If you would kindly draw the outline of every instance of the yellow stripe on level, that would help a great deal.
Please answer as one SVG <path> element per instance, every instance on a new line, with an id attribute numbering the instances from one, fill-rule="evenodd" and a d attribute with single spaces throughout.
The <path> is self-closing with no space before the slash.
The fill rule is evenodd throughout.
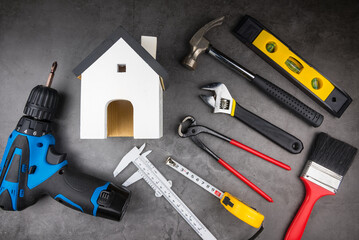
<path id="1" fill-rule="evenodd" d="M 231 116 L 234 116 L 236 104 L 236 102 L 233 98 L 232 101 L 233 99 L 232 105 Z"/>
<path id="2" fill-rule="evenodd" d="M 307 63 L 294 53 L 286 46 L 276 38 L 265 30 L 263 30 L 253 42 L 253 46 L 254 45 L 271 59 L 279 65 L 292 76 L 306 87 L 310 91 L 320 98 L 321 100 L 325 101 L 334 88 L 333 84 L 316 70 L 307 64 Z M 286 63 L 289 58 L 294 59 L 301 64 L 301 69 L 298 73 L 290 69 Z M 270 44 L 270 53 L 266 48 L 267 44 Z"/>

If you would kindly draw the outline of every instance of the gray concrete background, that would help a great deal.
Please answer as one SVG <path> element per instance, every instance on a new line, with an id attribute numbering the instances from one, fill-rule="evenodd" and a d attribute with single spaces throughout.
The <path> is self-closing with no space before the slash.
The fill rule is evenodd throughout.
<path id="1" fill-rule="evenodd" d="M 357 80 L 359 61 L 358 27 L 359 23 L 359 5 L 356 1 L 117 1 L 0 1 L 0 152 L 3 153 L 8 136 L 21 116 L 28 94 L 34 86 L 45 83 L 52 61 L 57 60 L 59 65 L 53 85 L 62 95 L 61 107 L 55 125 L 56 148 L 61 152 L 67 152 L 70 167 L 116 183 L 120 184 L 135 171 L 135 166 L 129 166 L 116 180 L 111 173 L 123 155 L 135 145 L 140 146 L 145 141 L 154 152 L 148 157 L 165 177 L 173 181 L 173 189 L 218 239 L 247 239 L 256 231 L 228 213 L 214 197 L 163 164 L 168 154 L 221 189 L 229 192 L 253 206 L 265 215 L 264 231 L 258 239 L 282 239 L 305 194 L 304 187 L 299 178 L 315 134 L 322 131 L 358 147 L 359 85 Z M 118 25 L 122 25 L 138 42 L 141 35 L 158 36 L 158 60 L 169 72 L 168 89 L 164 94 L 164 137 L 159 140 L 134 140 L 130 138 L 113 138 L 105 140 L 79 140 L 80 81 L 71 73 L 72 69 L 115 29 Z M 153 190 L 142 180 L 129 188 L 133 195 L 128 211 L 120 223 L 83 214 L 66 207 L 47 197 L 21 212 L 10 212 L 0 211 L 0 239 L 199 239 L 195 232 L 163 198 L 155 198 Z M 250 14 L 270 29 L 330 79 L 348 92 L 354 101 L 340 119 L 334 118 L 310 99 L 232 35 L 230 31 L 244 14 Z M 194 32 L 206 23 L 222 14 L 227 17 L 224 25 L 209 32 L 206 37 L 219 49 L 249 69 L 275 83 L 324 115 L 325 119 L 322 125 L 317 129 L 310 127 L 265 96 L 246 81 L 207 55 L 201 56 L 196 72 L 190 72 L 179 64 L 189 49 L 188 42 Z M 346 176 L 336 196 L 323 198 L 316 204 L 302 239 L 357 239 L 359 234 L 359 189 L 357 184 L 359 179 L 358 155 Z M 295 155 L 288 153 L 233 118 L 221 114 L 215 115 L 199 98 L 199 87 L 214 81 L 220 81 L 226 84 L 233 96 L 241 105 L 301 139 L 305 147 L 301 154 Z M 179 122 L 188 114 L 194 115 L 201 124 L 209 126 L 291 166 L 293 171 L 288 172 L 270 164 L 250 154 L 211 137 L 203 137 L 204 141 L 221 156 L 273 198 L 275 203 L 269 203 L 215 162 L 188 139 L 180 139 L 176 132 Z"/>

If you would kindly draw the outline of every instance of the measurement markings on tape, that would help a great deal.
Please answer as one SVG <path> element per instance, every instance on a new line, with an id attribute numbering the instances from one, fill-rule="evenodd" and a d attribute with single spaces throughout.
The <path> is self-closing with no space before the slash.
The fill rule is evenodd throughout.
<path id="1" fill-rule="evenodd" d="M 132 161 L 139 170 L 134 174 L 121 185 L 128 186 L 142 178 L 146 181 L 155 192 L 155 196 L 158 197 L 164 196 L 165 198 L 175 209 L 187 222 L 196 232 L 202 239 L 214 240 L 216 239 L 208 229 L 204 225 L 186 205 L 171 189 L 172 182 L 167 180 L 156 168 L 146 157 L 150 153 L 149 151 L 140 155 L 138 154 L 136 158 L 133 153 L 131 157 L 136 159 L 125 159 L 127 155 L 123 158 L 115 171 L 117 174 L 124 169 L 125 165 Z M 137 151 L 141 152 L 144 147 L 140 151 L 135 147 Z M 125 162 L 120 166 L 122 161 Z M 117 169 L 122 169 L 118 171 L 116 171 Z"/>
<path id="2" fill-rule="evenodd" d="M 220 199 L 222 198 L 223 194 L 223 192 L 203 179 L 182 165 L 171 158 L 168 158 L 166 162 L 166 164 L 189 179 L 194 182 L 213 195 Z"/>
<path id="3" fill-rule="evenodd" d="M 166 165 L 167 165 L 178 172 L 198 185 L 219 199 L 224 208 L 236 217 L 250 225 L 256 228 L 260 227 L 264 219 L 264 216 L 253 208 L 234 196 L 227 192 L 223 192 L 200 177 L 170 157 L 166 161 Z"/>

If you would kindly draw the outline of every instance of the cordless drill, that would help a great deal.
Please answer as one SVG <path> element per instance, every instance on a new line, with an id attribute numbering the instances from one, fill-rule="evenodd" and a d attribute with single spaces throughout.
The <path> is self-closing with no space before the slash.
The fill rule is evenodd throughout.
<path id="1" fill-rule="evenodd" d="M 23 112 L 25 114 L 19 121 L 14 131 L 10 134 L 0 166 L 0 208 L 11 211 L 22 210 L 27 207 L 34 204 L 39 198 L 45 195 L 49 195 L 59 202 L 73 209 L 89 214 L 119 221 L 122 217 L 127 207 L 130 197 L 130 192 L 125 188 L 116 186 L 111 183 L 99 179 L 73 170 L 68 167 L 68 163 L 66 159 L 66 154 L 57 153 L 54 147 L 55 143 L 55 139 L 51 133 L 51 121 L 54 117 L 59 100 L 59 95 L 57 91 L 51 88 L 51 85 L 57 65 L 55 61 L 52 66 L 47 82 L 45 86 L 39 85 L 32 89 Z"/>

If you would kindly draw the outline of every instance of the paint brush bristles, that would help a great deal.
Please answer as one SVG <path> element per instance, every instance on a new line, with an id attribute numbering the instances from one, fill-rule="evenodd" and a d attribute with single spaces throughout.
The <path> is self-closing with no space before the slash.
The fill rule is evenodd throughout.
<path id="1" fill-rule="evenodd" d="M 358 149 L 346 143 L 331 137 L 327 134 L 322 132 L 317 137 L 310 156 L 309 161 L 312 161 L 342 176 L 344 176 L 353 162 L 355 155 Z"/>

